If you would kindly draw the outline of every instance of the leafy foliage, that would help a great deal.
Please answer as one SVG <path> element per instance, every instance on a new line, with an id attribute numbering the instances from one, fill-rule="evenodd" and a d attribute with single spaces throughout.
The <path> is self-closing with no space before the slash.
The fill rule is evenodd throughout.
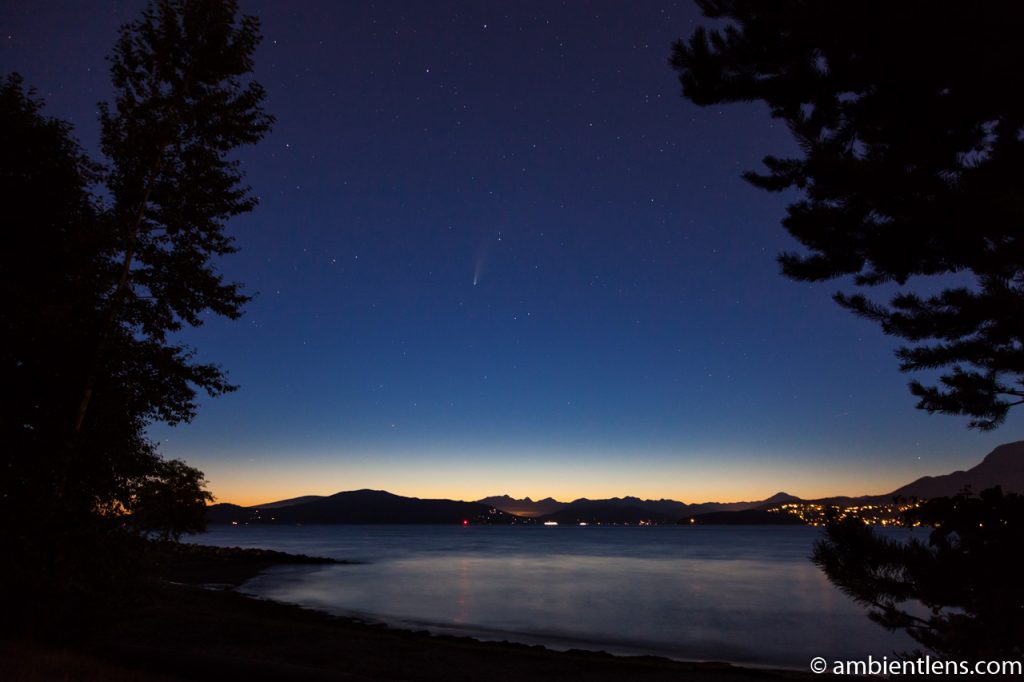
<path id="1" fill-rule="evenodd" d="M 1024 67 L 1024 15 L 1009 3 L 919 2 L 697 0 L 707 17 L 726 21 L 721 30 L 696 29 L 689 40 L 676 43 L 670 62 L 679 73 L 684 96 L 700 105 L 760 100 L 789 127 L 803 155 L 798 158 L 765 157 L 766 173 L 748 172 L 744 178 L 768 191 L 799 190 L 803 197 L 789 206 L 783 225 L 807 250 L 805 254 L 785 253 L 778 257 L 785 275 L 808 282 L 850 277 L 858 288 L 891 284 L 901 289 L 884 305 L 860 293 L 837 293 L 837 302 L 909 343 L 897 352 L 902 371 L 945 370 L 935 385 L 909 384 L 921 410 L 967 416 L 971 427 L 990 430 L 1001 424 L 1010 408 L 1024 402 L 1024 151 L 1024 85 L 1018 75 Z M 935 284 L 924 281 L 917 292 L 902 288 L 912 280 L 954 274 L 938 281 L 947 288 L 934 295 Z"/>
<path id="2" fill-rule="evenodd" d="M 101 305 L 108 321 L 97 336 L 96 362 L 101 362 L 109 344 L 116 343 L 119 333 L 130 335 L 129 345 L 142 351 L 141 363 L 125 368 L 134 372 L 128 383 L 138 387 L 136 413 L 173 424 L 189 420 L 195 415 L 194 385 L 216 395 L 233 389 L 217 366 L 192 362 L 192 351 L 168 339 L 184 325 L 199 326 L 206 311 L 236 319 L 247 299 L 237 283 L 226 283 L 213 267 L 213 258 L 234 252 L 233 240 L 223 232 L 227 219 L 252 210 L 256 202 L 242 183 L 237 161 L 227 158 L 232 149 L 259 141 L 273 121 L 260 107 L 265 92 L 257 82 L 241 80 L 252 69 L 252 53 L 259 40 L 258 23 L 250 16 L 236 22 L 237 3 L 188 0 L 163 0 L 146 10 L 141 20 L 124 27 L 111 59 L 112 80 L 119 94 L 113 107 L 101 104 L 102 148 L 112 167 L 104 180 L 113 200 L 109 217 L 116 235 L 115 275 Z M 86 382 L 75 427 L 81 429 L 95 386 Z"/>
<path id="3" fill-rule="evenodd" d="M 206 506 L 215 498 L 204 489 L 204 475 L 199 471 L 178 460 L 161 460 L 149 474 L 136 481 L 132 497 L 129 502 L 132 524 L 140 532 L 147 535 L 158 534 L 163 541 L 178 540 L 182 534 L 201 532 L 206 528 Z"/>
<path id="4" fill-rule="evenodd" d="M 907 544 L 876 534 L 871 527 L 851 518 L 828 525 L 826 538 L 816 544 L 812 559 L 826 574 L 830 580 L 857 601 L 870 607 L 869 617 L 889 629 L 904 629 L 926 648 L 952 660 L 1007 660 L 1024 658 L 1024 586 L 1019 577 L 1019 552 L 1024 543 L 1024 497 L 992 488 L 974 496 L 966 492 L 951 498 L 937 498 L 904 513 L 907 524 L 932 528 L 926 542 L 914 537 Z"/>
<path id="5" fill-rule="evenodd" d="M 0 461 L 0 551 L 25 561 L 4 561 L 0 582 L 9 601 L 4 617 L 10 621 L 38 610 L 43 598 L 68 607 L 112 593 L 131 568 L 138 543 L 131 539 L 155 534 L 167 539 L 204 528 L 207 493 L 202 473 L 178 460 L 163 460 L 145 432 L 152 422 L 182 423 L 195 416 L 197 390 L 216 395 L 234 389 L 219 366 L 195 362 L 193 350 L 175 340 L 176 331 L 201 324 L 207 312 L 236 319 L 247 299 L 239 284 L 223 281 L 215 261 L 235 248 L 225 229 L 228 220 L 256 206 L 231 152 L 261 139 L 273 121 L 262 109 L 263 89 L 249 78 L 259 34 L 256 19 L 238 15 L 234 1 L 156 0 L 139 19 L 123 28 L 110 61 L 117 100 L 101 107 L 103 166 L 86 157 L 66 123 L 43 116 L 42 105 L 15 74 L 0 85 L 0 198 L 6 210 L 2 226 L 7 247 L 0 258 L 0 284 L 5 303 L 0 312 L 0 373 L 5 388 Z"/>

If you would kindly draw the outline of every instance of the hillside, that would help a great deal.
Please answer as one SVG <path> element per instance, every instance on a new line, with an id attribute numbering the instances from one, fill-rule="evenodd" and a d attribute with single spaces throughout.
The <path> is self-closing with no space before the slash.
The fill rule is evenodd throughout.
<path id="1" fill-rule="evenodd" d="M 326 497 L 316 497 L 312 500 L 283 506 L 274 503 L 260 507 L 239 507 L 235 505 L 215 505 L 210 508 L 208 517 L 211 523 L 293 524 L 416 524 L 512 523 L 513 517 L 493 508 L 473 502 L 403 497 L 382 491 L 360 490 L 340 493 Z"/>
<path id="2" fill-rule="evenodd" d="M 975 492 L 998 485 L 1006 492 L 1024 493 L 1024 440 L 1000 445 L 988 454 L 979 464 L 965 471 L 959 471 L 939 476 L 925 476 L 892 492 L 887 496 L 890 500 L 893 496 L 927 498 L 947 496 L 953 495 L 968 487 Z"/>

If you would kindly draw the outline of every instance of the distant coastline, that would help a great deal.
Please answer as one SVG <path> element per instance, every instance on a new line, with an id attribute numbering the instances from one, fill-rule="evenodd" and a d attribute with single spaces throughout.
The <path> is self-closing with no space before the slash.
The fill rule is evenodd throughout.
<path id="1" fill-rule="evenodd" d="M 674 500 L 646 500 L 630 497 L 593 500 L 582 498 L 567 503 L 548 498 L 536 501 L 529 498 L 517 499 L 500 494 L 473 502 L 406 497 L 379 490 L 347 491 L 328 496 L 309 495 L 248 507 L 224 503 L 208 507 L 208 520 L 214 524 L 411 524 L 514 525 L 518 524 L 579 525 L 749 524 L 760 525 L 820 524 L 829 508 L 844 514 L 853 514 L 869 523 L 884 525 L 896 523 L 903 511 L 917 499 L 953 495 L 965 489 L 981 490 L 998 484 L 1007 492 L 1024 493 L 1024 440 L 998 446 L 973 468 L 937 477 L 924 477 L 884 495 L 804 499 L 782 492 L 760 501 L 722 503 L 712 502 L 689 504 Z"/>

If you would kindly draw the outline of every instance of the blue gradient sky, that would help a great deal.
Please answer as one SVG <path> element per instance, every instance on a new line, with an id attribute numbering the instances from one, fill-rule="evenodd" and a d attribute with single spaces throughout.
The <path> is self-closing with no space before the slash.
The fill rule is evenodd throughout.
<path id="1" fill-rule="evenodd" d="M 243 10 L 261 17 L 265 36 L 256 67 L 279 124 L 263 144 L 240 155 L 262 205 L 230 226 L 242 251 L 223 262 L 223 271 L 258 294 L 239 323 L 215 319 L 186 335 L 203 360 L 222 363 L 242 390 L 204 403 L 197 421 L 184 427 L 151 429 L 165 452 L 204 469 L 218 498 L 243 503 L 368 486 L 411 495 L 473 499 L 496 493 L 567 498 L 631 494 L 693 501 L 761 498 L 782 489 L 802 496 L 885 492 L 916 477 L 971 466 L 996 444 L 1021 437 L 1019 413 L 993 434 L 970 432 L 961 420 L 917 412 L 891 352 L 896 343 L 829 300 L 838 283 L 814 286 L 783 280 L 773 257 L 795 246 L 778 224 L 789 196 L 758 192 L 739 178 L 763 156 L 792 150 L 789 134 L 758 105 L 700 109 L 685 101 L 666 62 L 673 39 L 689 35 L 700 18 L 690 3 L 428 3 L 242 2 Z M 48 114 L 72 120 L 85 147 L 97 148 L 96 102 L 110 95 L 105 58 L 122 22 L 136 17 L 145 3 L 5 3 L 0 10 L 1 68 L 21 72 L 48 102 Z"/>

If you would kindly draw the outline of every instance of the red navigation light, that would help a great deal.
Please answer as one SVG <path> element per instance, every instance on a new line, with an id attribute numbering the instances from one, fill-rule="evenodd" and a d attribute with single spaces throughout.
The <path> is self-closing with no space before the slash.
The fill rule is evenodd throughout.
<path id="1" fill-rule="evenodd" d="M 469 522 L 468 520 L 463 520 L 462 525 L 464 526 L 468 526 Z"/>

